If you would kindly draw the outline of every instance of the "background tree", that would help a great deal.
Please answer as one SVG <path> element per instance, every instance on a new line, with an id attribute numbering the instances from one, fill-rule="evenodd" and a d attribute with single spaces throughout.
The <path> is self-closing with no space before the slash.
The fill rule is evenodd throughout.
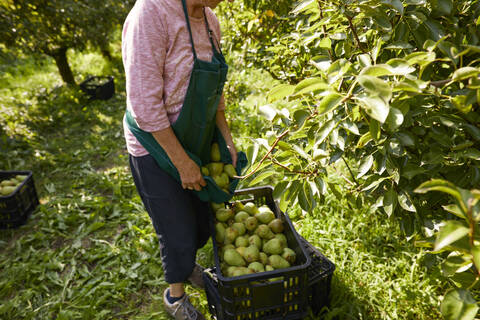
<path id="1" fill-rule="evenodd" d="M 89 45 L 100 48 L 105 55 L 109 57 L 108 46 L 108 41 L 111 34 L 118 26 L 122 24 L 129 10 L 134 4 L 135 0 L 113 1 L 73 0 L 34 1 L 20 0 L 2 0 L 0 4 L 0 16 L 6 16 L 0 28 L 0 42 L 10 47 L 15 47 L 26 53 L 40 53 L 53 57 L 63 81 L 68 84 L 75 84 L 74 76 L 67 59 L 67 49 L 74 48 L 80 50 L 84 49 Z"/>

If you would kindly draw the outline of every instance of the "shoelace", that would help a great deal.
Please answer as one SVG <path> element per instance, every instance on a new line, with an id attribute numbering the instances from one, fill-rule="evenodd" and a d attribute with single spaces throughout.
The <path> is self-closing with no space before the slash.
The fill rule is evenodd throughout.
<path id="1" fill-rule="evenodd" d="M 179 304 L 173 313 L 174 317 L 178 311 L 183 307 L 185 319 L 193 319 L 193 320 L 197 319 L 197 315 L 198 316 L 196 309 L 189 303 L 188 295 L 183 301 L 181 304 Z"/>

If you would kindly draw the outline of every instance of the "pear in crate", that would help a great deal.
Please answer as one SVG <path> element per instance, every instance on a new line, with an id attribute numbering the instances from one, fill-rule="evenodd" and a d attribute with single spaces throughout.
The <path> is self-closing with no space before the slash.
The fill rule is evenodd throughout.
<path id="1" fill-rule="evenodd" d="M 221 208 L 217 210 L 215 215 L 217 220 L 222 222 L 226 222 L 227 221 L 231 218 L 233 217 L 233 212 L 231 209 L 227 208 Z"/>
<path id="2" fill-rule="evenodd" d="M 252 231 L 256 229 L 258 225 L 258 221 L 255 217 L 251 216 L 250 216 L 245 219 L 244 224 L 246 228 L 248 231 Z"/>
<path id="3" fill-rule="evenodd" d="M 249 237 L 249 244 L 251 245 L 255 245 L 260 251 L 262 247 L 262 241 L 260 237 L 258 235 L 254 234 Z"/>
<path id="4" fill-rule="evenodd" d="M 263 246 L 263 250 L 266 254 L 273 255 L 279 255 L 283 253 L 283 249 L 284 249 L 280 240 L 276 238 L 274 238 L 265 243 L 265 245 Z"/>
<path id="5" fill-rule="evenodd" d="M 248 265 L 248 268 L 258 273 L 260 272 L 264 272 L 265 270 L 264 265 L 260 262 L 256 261 L 251 263 Z"/>
<path id="6" fill-rule="evenodd" d="M 244 209 L 243 210 L 253 216 L 259 212 L 259 210 L 255 205 L 253 202 L 248 202 L 244 205 Z"/>
<path id="7" fill-rule="evenodd" d="M 275 233 L 281 233 L 284 231 L 284 227 L 282 219 L 276 218 L 274 219 L 268 223 L 269 228 Z"/>
<path id="8" fill-rule="evenodd" d="M 238 222 L 236 222 L 232 224 L 232 227 L 237 230 L 237 231 L 240 237 L 246 233 L 246 229 L 244 223 Z"/>
<path id="9" fill-rule="evenodd" d="M 274 255 L 269 256 L 269 263 L 274 269 L 278 269 L 289 268 L 290 266 L 289 262 L 283 258 L 279 255 L 274 254 Z"/>
<path id="10" fill-rule="evenodd" d="M 234 249 L 227 249 L 224 253 L 224 261 L 231 266 L 246 266 L 246 263 L 242 256 Z"/>
<path id="11" fill-rule="evenodd" d="M 282 258 L 283 258 L 289 262 L 291 264 L 293 264 L 295 262 L 296 258 L 296 253 L 291 249 L 287 247 L 283 249 Z"/>

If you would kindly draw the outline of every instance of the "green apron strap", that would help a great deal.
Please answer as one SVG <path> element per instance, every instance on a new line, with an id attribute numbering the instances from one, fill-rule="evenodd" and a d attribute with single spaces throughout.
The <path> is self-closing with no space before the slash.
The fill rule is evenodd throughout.
<path id="1" fill-rule="evenodd" d="M 206 26 L 207 31 L 212 48 L 212 51 L 215 53 L 217 51 L 215 46 L 213 42 L 213 39 L 215 39 L 215 43 L 216 42 L 221 54 L 223 55 L 220 45 L 215 37 L 213 37 L 213 32 L 210 28 L 207 17 L 206 18 L 205 7 L 203 7 L 204 18 Z"/>
<path id="2" fill-rule="evenodd" d="M 187 26 L 189 33 L 190 40 L 193 54 L 194 56 L 194 60 L 197 60 L 196 50 L 195 50 L 193 38 L 191 30 L 190 22 L 188 17 L 188 13 L 186 5 L 186 0 L 182 0 L 182 4 L 184 13 L 186 18 Z"/>

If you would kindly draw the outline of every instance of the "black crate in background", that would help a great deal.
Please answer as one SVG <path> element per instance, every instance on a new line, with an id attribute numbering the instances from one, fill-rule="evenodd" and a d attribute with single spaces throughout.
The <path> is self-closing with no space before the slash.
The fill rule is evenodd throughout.
<path id="1" fill-rule="evenodd" d="M 216 266 L 215 271 L 216 286 L 207 285 L 206 289 L 210 312 L 215 315 L 217 320 L 272 319 L 299 319 L 305 317 L 308 311 L 308 300 L 309 290 L 308 285 L 307 270 L 311 263 L 311 259 L 306 250 L 300 243 L 299 237 L 288 217 L 279 209 L 272 196 L 273 188 L 269 186 L 239 190 L 236 191 L 232 202 L 237 201 L 244 203 L 251 201 L 257 206 L 268 205 L 278 218 L 283 220 L 285 229 L 284 233 L 290 248 L 295 251 L 297 259 L 296 265 L 287 268 L 235 277 L 226 277 L 221 274 L 217 243 L 213 240 L 214 253 Z M 214 239 L 215 232 L 212 226 L 212 234 Z M 203 277 L 210 277 L 208 272 Z M 207 280 L 207 284 L 212 281 Z"/>
<path id="2" fill-rule="evenodd" d="M 27 177 L 13 193 L 7 196 L 0 196 L 0 229 L 16 228 L 24 224 L 39 203 L 34 183 L 32 171 L 0 171 L 0 181 L 6 180 L 16 176 L 17 175 L 26 175 Z"/>
<path id="3" fill-rule="evenodd" d="M 92 99 L 108 100 L 113 96 L 115 92 L 114 77 L 110 76 L 90 76 L 84 81 L 79 85 L 81 90 L 87 94 Z M 94 84 L 94 82 L 99 82 L 104 81 L 100 84 Z"/>

